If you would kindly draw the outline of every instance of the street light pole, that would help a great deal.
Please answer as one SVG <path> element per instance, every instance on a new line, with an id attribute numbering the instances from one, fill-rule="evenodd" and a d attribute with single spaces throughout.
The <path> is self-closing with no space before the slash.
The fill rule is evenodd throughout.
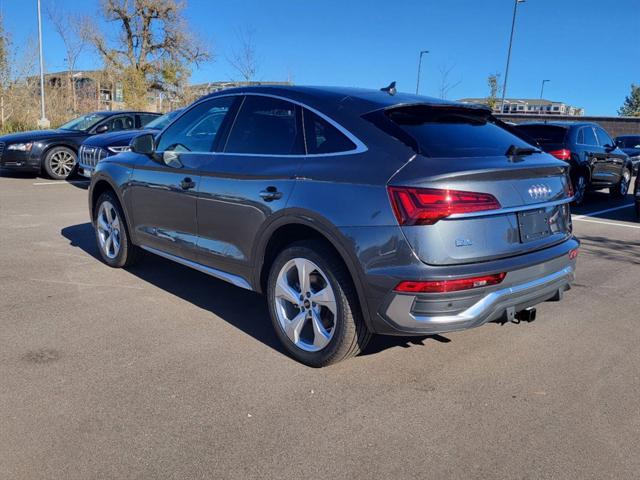
<path id="1" fill-rule="evenodd" d="M 50 124 L 45 115 L 45 102 L 44 79 L 44 65 L 43 60 L 42 37 L 41 5 L 40 0 L 37 0 L 37 8 L 38 30 L 39 55 L 40 77 L 41 110 L 41 117 L 37 124 L 42 128 L 48 128 Z"/>
<path id="2" fill-rule="evenodd" d="M 514 0 L 514 8 L 512 22 L 508 53 L 504 80 L 502 92 L 502 98 L 501 102 L 500 113 L 504 113 L 504 104 L 506 93 L 509 68 L 512 46 L 518 4 L 523 2 L 526 0 Z"/>
<path id="3" fill-rule="evenodd" d="M 424 54 L 428 54 L 430 52 L 427 50 L 424 50 L 420 51 L 418 67 L 417 79 L 416 90 L 416 94 L 420 93 L 419 92 L 420 77 L 421 73 L 421 68 L 422 58 Z"/>
<path id="4" fill-rule="evenodd" d="M 545 79 L 543 80 L 542 81 L 540 95 L 540 99 L 543 99 L 543 95 L 545 83 L 550 81 L 549 79 Z"/>

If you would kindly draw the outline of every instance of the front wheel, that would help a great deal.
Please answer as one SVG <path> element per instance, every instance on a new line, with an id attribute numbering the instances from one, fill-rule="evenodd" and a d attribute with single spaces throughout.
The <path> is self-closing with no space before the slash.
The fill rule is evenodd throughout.
<path id="1" fill-rule="evenodd" d="M 63 180 L 69 177 L 73 172 L 77 163 L 77 156 L 74 151 L 66 147 L 55 147 L 50 150 L 47 153 L 44 160 L 44 169 L 49 177 L 56 180 Z"/>
<path id="2" fill-rule="evenodd" d="M 319 241 L 309 241 L 294 244 L 282 251 L 275 260 L 269 273 L 267 293 L 271 318 L 276 333 L 286 350 L 297 360 L 312 367 L 322 367 L 356 355 L 363 350 L 371 336 L 364 322 L 351 277 L 341 260 L 331 248 Z"/>
<path id="3" fill-rule="evenodd" d="M 610 194 L 615 198 L 624 198 L 628 192 L 631 179 L 631 173 L 629 169 L 625 167 L 622 173 L 621 179 L 616 186 L 610 188 Z"/>
<path id="4" fill-rule="evenodd" d="M 139 249 L 131 241 L 126 226 L 125 218 L 123 212 L 116 196 L 110 192 L 105 192 L 99 197 L 94 209 L 95 213 L 94 228 L 97 243 L 102 259 L 110 266 L 116 268 L 120 268 L 128 266 L 132 264 L 136 261 L 139 254 Z"/>

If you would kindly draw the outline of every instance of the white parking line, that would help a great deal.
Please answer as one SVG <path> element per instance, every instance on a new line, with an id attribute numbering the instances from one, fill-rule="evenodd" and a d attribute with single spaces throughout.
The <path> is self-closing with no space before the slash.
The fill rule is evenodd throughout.
<path id="1" fill-rule="evenodd" d="M 63 181 L 41 182 L 34 182 L 33 184 L 34 186 L 51 185 L 55 185 L 76 184 L 87 184 L 91 181 L 87 180 L 75 180 L 71 181 Z"/>
<path id="2" fill-rule="evenodd" d="M 584 218 L 574 218 L 574 220 L 582 221 L 584 222 L 602 224 L 614 226 L 624 227 L 636 229 L 640 229 L 640 225 L 625 224 L 613 222 L 596 220 L 592 219 Z"/>
<path id="3" fill-rule="evenodd" d="M 632 204 L 627 204 L 622 206 L 614 207 L 594 212 L 587 213 L 582 215 L 572 216 L 573 221 L 574 220 L 578 220 L 582 219 L 586 217 L 591 217 L 610 212 L 634 206 L 633 202 Z"/>

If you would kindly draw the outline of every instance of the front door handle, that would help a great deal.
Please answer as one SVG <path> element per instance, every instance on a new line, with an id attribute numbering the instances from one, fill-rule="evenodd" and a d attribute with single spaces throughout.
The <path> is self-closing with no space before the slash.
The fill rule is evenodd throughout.
<path id="1" fill-rule="evenodd" d="M 276 187 L 272 186 L 269 186 L 264 190 L 259 193 L 260 197 L 264 200 L 267 201 L 271 201 L 276 200 L 282 198 L 282 192 L 279 192 Z"/>
<path id="2" fill-rule="evenodd" d="M 190 177 L 186 177 L 181 181 L 180 185 L 183 190 L 188 190 L 194 188 L 195 188 L 196 184 Z"/>

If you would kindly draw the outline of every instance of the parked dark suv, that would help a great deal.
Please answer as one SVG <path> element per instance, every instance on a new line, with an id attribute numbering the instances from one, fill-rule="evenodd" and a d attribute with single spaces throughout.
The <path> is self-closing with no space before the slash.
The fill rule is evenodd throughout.
<path id="1" fill-rule="evenodd" d="M 526 143 L 482 107 L 447 102 L 419 96 L 356 89 L 264 86 L 227 90 L 208 96 L 189 107 L 159 135 L 145 134 L 132 140 L 132 151 L 108 157 L 96 165 L 89 192 L 89 209 L 102 259 L 114 268 L 130 265 L 142 249 L 196 269 L 246 289 L 266 293 L 274 329 L 288 352 L 307 365 L 323 366 L 361 352 L 372 334 L 419 335 L 465 329 L 490 321 L 534 316 L 533 306 L 548 299 L 560 299 L 573 279 L 578 242 L 572 235 L 568 165 Z M 204 120 L 210 126 L 205 132 L 198 127 Z"/>
<path id="2" fill-rule="evenodd" d="M 89 136 L 110 132 L 135 129 L 140 129 L 159 115 L 155 113 L 126 111 L 103 111 L 90 113 L 74 119 L 54 130 L 41 130 L 17 133 L 0 137 L 0 168 L 40 173 L 44 170 L 49 177 L 58 180 L 63 180 L 74 172 L 77 162 L 77 155 L 80 144 Z"/>
<path id="3" fill-rule="evenodd" d="M 634 168 L 634 173 L 638 173 L 638 170 L 640 166 L 640 135 L 626 135 L 622 136 L 619 136 L 615 138 L 616 145 L 624 152 L 629 156 Z"/>
<path id="4" fill-rule="evenodd" d="M 575 194 L 575 203 L 579 204 L 583 202 L 587 189 L 609 188 L 612 197 L 620 198 L 626 195 L 630 187 L 633 169 L 631 161 L 625 153 L 617 147 L 615 143 L 604 129 L 595 123 L 579 122 L 572 123 L 564 122 L 534 122 L 517 125 L 514 128 L 534 139 L 542 149 L 559 159 L 568 162 L 571 166 L 570 173 Z"/>

